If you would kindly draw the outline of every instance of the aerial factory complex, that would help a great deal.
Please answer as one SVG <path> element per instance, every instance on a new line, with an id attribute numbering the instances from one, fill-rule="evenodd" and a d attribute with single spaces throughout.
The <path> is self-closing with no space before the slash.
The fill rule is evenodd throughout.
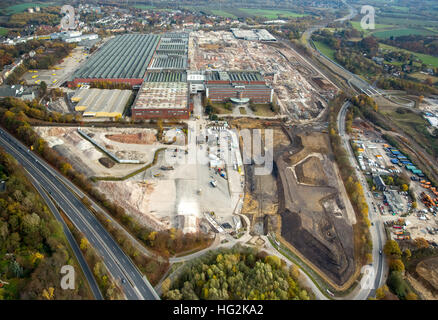
<path id="1" fill-rule="evenodd" d="M 432 0 L 373 2 L 379 12 L 374 30 L 362 30 L 359 11 L 366 1 L 249 1 L 209 3 L 200 0 L 172 1 L 71 1 L 76 13 L 72 25 L 66 27 L 59 1 L 26 2 L 0 3 L 0 146 L 0 299 L 193 300 L 438 300 L 438 57 L 438 9 Z M 59 270 L 70 264 L 76 272 L 75 289 L 64 290 Z M 409 27 L 403 19 L 409 16 Z"/>

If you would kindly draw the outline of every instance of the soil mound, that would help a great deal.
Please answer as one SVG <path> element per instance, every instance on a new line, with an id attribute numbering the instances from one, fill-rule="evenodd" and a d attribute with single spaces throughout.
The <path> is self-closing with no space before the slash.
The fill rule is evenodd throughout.
<path id="1" fill-rule="evenodd" d="M 416 267 L 416 273 L 418 274 L 422 281 L 428 283 L 430 289 L 433 289 L 434 293 L 438 293 L 438 257 L 434 257 L 434 258 L 427 259 L 420 262 Z"/>
<path id="2" fill-rule="evenodd" d="M 115 162 L 109 158 L 105 157 L 103 157 L 98 160 L 99 162 L 100 163 L 107 168 L 112 168 L 115 164 Z"/>

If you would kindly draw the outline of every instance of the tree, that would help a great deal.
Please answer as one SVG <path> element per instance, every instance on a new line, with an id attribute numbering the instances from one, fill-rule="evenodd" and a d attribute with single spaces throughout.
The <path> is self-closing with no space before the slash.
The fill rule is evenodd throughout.
<path id="1" fill-rule="evenodd" d="M 406 259 L 409 260 L 409 259 L 412 255 L 411 251 L 409 249 L 405 249 L 403 253 Z"/>
<path id="2" fill-rule="evenodd" d="M 414 239 L 415 244 L 419 249 L 424 248 L 428 248 L 429 246 L 429 244 L 427 240 L 423 238 L 419 237 L 421 238 L 418 238 Z"/>
<path id="3" fill-rule="evenodd" d="M 45 95 L 47 92 L 47 85 L 45 81 L 41 81 L 39 88 L 39 96 L 41 97 L 45 96 Z"/>
<path id="4" fill-rule="evenodd" d="M 392 259 L 389 264 L 389 267 L 391 271 L 395 271 L 404 272 L 405 268 L 404 264 L 403 263 L 400 259 Z"/>
<path id="5" fill-rule="evenodd" d="M 402 253 L 398 244 L 395 240 L 388 240 L 385 245 L 383 250 L 386 256 L 391 257 L 400 257 Z"/>
<path id="6" fill-rule="evenodd" d="M 418 300 L 418 297 L 414 292 L 410 291 L 405 297 L 406 300 Z"/>
<path id="7" fill-rule="evenodd" d="M 409 189 L 409 188 L 407 184 L 402 184 L 401 189 L 403 191 L 408 191 Z"/>
<path id="8" fill-rule="evenodd" d="M 171 285 L 171 281 L 170 278 L 166 278 L 162 283 L 161 288 L 162 293 L 163 293 L 165 296 L 167 292 L 168 293 L 169 290 Z"/>
<path id="9" fill-rule="evenodd" d="M 89 247 L 89 243 L 87 239 L 86 238 L 82 238 L 80 244 L 80 249 L 83 250 L 87 250 Z"/>
<path id="10" fill-rule="evenodd" d="M 377 289 L 376 290 L 376 298 L 380 300 L 385 298 L 389 290 L 388 286 L 386 284 L 381 287 Z"/>

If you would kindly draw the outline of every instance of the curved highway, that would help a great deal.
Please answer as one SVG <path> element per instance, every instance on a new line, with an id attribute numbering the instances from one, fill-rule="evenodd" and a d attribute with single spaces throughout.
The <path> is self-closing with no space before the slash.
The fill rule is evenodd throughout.
<path id="1" fill-rule="evenodd" d="M 47 165 L 40 158 L 35 155 L 20 142 L 4 130 L 0 128 L 0 145 L 18 161 L 26 170 L 49 194 L 54 201 L 62 210 L 79 231 L 83 233 L 90 243 L 102 257 L 107 268 L 114 278 L 120 282 L 120 283 L 128 300 L 156 300 L 160 298 L 147 280 L 136 267 L 129 257 L 121 249 L 116 242 L 84 204 L 73 194 L 69 188 L 64 185 L 54 172 L 54 170 L 49 170 Z"/>

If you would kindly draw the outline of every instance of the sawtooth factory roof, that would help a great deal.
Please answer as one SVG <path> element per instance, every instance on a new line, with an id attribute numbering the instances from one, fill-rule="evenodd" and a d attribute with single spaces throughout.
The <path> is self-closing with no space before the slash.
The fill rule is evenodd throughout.
<path id="1" fill-rule="evenodd" d="M 129 78 L 127 79 L 143 78 L 147 68 L 153 56 L 161 36 L 149 34 L 126 34 L 117 36 L 109 41 L 100 49 L 79 69 L 74 73 L 74 78 L 97 78 L 106 79 Z"/>

